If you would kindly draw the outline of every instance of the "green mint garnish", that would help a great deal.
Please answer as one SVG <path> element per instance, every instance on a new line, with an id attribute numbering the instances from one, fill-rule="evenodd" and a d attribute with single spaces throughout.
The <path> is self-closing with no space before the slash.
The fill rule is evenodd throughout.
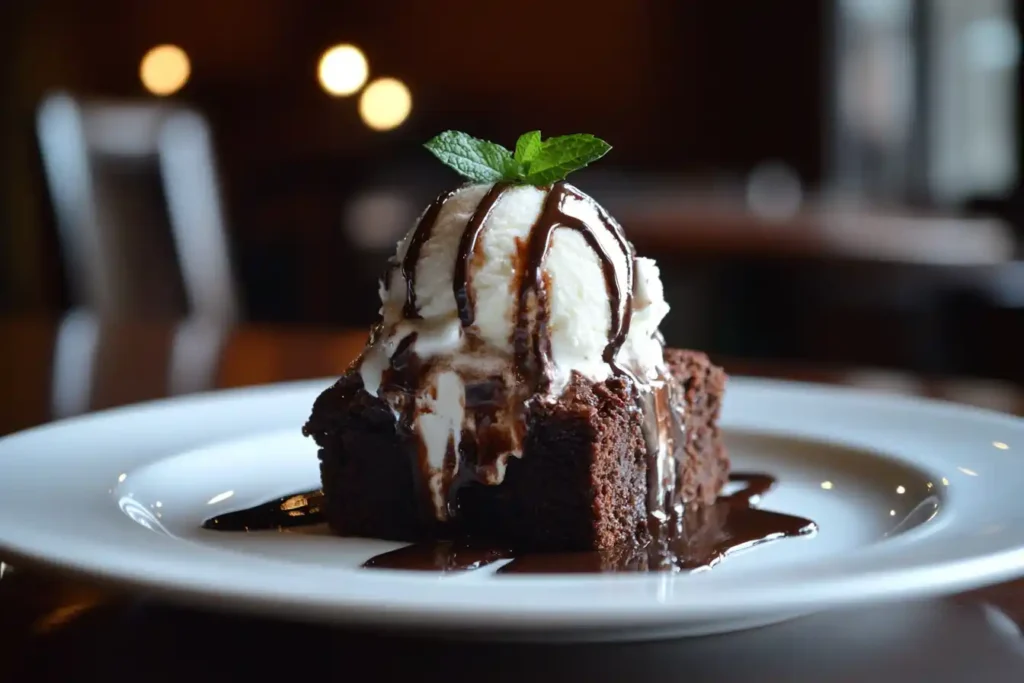
<path id="1" fill-rule="evenodd" d="M 530 162 L 535 158 L 542 148 L 541 133 L 539 130 L 525 133 L 518 138 L 516 145 L 514 156 L 515 160 L 521 164 L 527 172 L 528 171 Z"/>
<path id="2" fill-rule="evenodd" d="M 564 179 L 568 174 L 584 167 L 605 155 L 612 148 L 608 144 L 592 135 L 586 134 L 578 134 L 551 138 L 541 143 L 540 148 L 529 163 L 527 182 L 534 185 L 546 185 Z"/>
<path id="3" fill-rule="evenodd" d="M 563 180 L 567 175 L 586 166 L 605 155 L 612 147 L 593 135 L 583 134 L 561 136 L 542 140 L 540 131 L 532 131 L 519 136 L 514 153 L 495 143 L 478 139 L 458 131 L 445 131 L 426 143 L 425 147 L 444 163 L 469 180 L 484 183 L 507 182 L 540 186 Z"/>
<path id="4" fill-rule="evenodd" d="M 511 176 L 517 177 L 519 165 L 508 150 L 498 144 L 478 139 L 458 131 L 444 131 L 424 145 L 443 162 L 465 177 L 480 182 L 499 182 Z"/>

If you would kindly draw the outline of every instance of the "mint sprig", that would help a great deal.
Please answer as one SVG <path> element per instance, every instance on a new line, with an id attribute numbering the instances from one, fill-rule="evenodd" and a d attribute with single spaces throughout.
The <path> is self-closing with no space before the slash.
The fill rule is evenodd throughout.
<path id="1" fill-rule="evenodd" d="M 543 145 L 541 136 L 541 132 L 538 130 L 525 133 L 518 138 L 515 149 L 514 158 L 518 162 L 528 171 L 530 162 L 535 158 L 542 148 Z"/>
<path id="2" fill-rule="evenodd" d="M 445 131 L 426 143 L 427 148 L 444 163 L 465 177 L 482 182 L 499 182 L 510 176 L 514 176 L 518 173 L 519 165 L 508 150 L 498 144 L 478 139 L 457 131 Z"/>
<path id="3" fill-rule="evenodd" d="M 513 152 L 496 143 L 478 139 L 462 132 L 448 130 L 425 143 L 425 147 L 444 163 L 469 180 L 484 183 L 508 182 L 540 186 L 563 180 L 567 175 L 586 166 L 605 155 L 612 147 L 594 135 L 580 134 L 554 137 L 543 141 L 540 131 L 531 131 L 520 136 Z"/>
<path id="4" fill-rule="evenodd" d="M 584 167 L 603 156 L 611 149 L 610 145 L 592 135 L 586 134 L 578 134 L 551 138 L 542 143 L 536 155 L 529 163 L 527 182 L 534 185 L 546 185 L 563 179 L 570 173 Z"/>

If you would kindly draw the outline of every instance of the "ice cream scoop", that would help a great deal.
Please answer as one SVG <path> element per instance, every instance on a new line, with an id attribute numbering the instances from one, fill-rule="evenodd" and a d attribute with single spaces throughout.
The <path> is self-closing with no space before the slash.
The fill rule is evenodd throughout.
<path id="1" fill-rule="evenodd" d="M 439 520 L 448 518 L 449 489 L 461 480 L 473 479 L 490 484 L 501 483 L 508 457 L 522 457 L 523 418 L 530 402 L 556 399 L 576 372 L 594 383 L 619 375 L 639 386 L 657 379 L 663 367 L 663 347 L 657 327 L 669 308 L 664 299 L 657 265 L 649 259 L 637 258 L 618 223 L 594 200 L 564 180 L 545 187 L 507 183 L 471 184 L 440 195 L 401 242 L 380 285 L 381 317 L 358 364 L 365 390 L 385 400 L 421 443 L 421 461 Z"/>

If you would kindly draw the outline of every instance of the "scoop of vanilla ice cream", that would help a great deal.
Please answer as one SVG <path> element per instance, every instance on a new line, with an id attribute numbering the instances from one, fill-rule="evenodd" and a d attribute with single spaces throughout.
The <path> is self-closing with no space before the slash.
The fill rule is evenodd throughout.
<path id="1" fill-rule="evenodd" d="M 559 390 L 574 370 L 597 382 L 607 378 L 613 370 L 603 358 L 611 323 L 609 295 L 599 258 L 580 233 L 567 229 L 555 229 L 543 267 L 546 277 L 550 316 L 548 322 L 553 365 L 552 389 Z M 490 185 L 475 184 L 461 188 L 442 206 L 428 240 L 422 245 L 415 275 L 416 300 L 422 320 L 403 319 L 406 285 L 400 268 L 391 269 L 389 286 L 381 285 L 383 327 L 397 327 L 418 333 L 417 350 L 422 356 L 428 347 L 435 353 L 457 353 L 460 327 L 453 290 L 453 278 L 460 238 Z M 512 357 L 518 282 L 517 255 L 540 215 L 549 190 L 530 186 L 515 186 L 503 193 L 484 222 L 469 269 L 475 316 L 475 333 L 486 343 L 487 351 L 502 357 Z M 662 363 L 662 345 L 654 336 L 669 307 L 665 302 L 658 268 L 652 260 L 639 258 L 635 262 L 633 313 L 629 334 L 616 359 L 639 374 L 653 374 Z M 626 255 L 614 236 L 603 226 L 596 203 L 584 195 L 583 200 L 571 199 L 563 204 L 562 211 L 593 226 L 596 238 L 613 261 L 621 292 L 628 292 Z M 405 256 L 412 231 L 398 245 L 397 262 Z"/>

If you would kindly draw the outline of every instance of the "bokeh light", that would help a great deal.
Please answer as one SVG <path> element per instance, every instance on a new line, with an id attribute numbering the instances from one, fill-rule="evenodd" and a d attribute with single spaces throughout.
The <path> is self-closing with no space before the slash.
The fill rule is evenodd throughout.
<path id="1" fill-rule="evenodd" d="M 161 96 L 166 96 L 178 91 L 184 86 L 190 76 L 191 68 L 188 56 L 180 47 L 173 45 L 160 45 L 149 50 L 144 56 L 140 64 L 139 74 L 144 87 L 153 94 Z"/>
<path id="2" fill-rule="evenodd" d="M 364 123 L 372 129 L 379 131 L 390 130 L 402 124 L 407 118 L 411 112 L 412 102 L 411 94 L 407 86 L 399 80 L 394 78 L 379 78 L 370 83 L 362 93 L 359 103 L 359 113 Z"/>
<path id="3" fill-rule="evenodd" d="M 344 96 L 354 94 L 365 84 L 369 71 L 368 61 L 363 53 L 358 47 L 348 44 L 341 44 L 328 49 L 321 57 L 318 67 L 318 78 L 323 89 L 328 93 L 335 96 Z"/>

